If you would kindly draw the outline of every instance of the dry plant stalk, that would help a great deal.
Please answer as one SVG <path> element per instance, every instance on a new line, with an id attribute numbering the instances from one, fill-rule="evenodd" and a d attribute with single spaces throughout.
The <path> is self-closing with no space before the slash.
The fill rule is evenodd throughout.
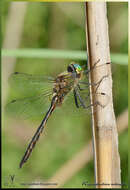
<path id="1" fill-rule="evenodd" d="M 91 160 L 93 155 L 92 154 L 92 140 L 90 140 L 80 151 L 69 160 L 57 170 L 55 174 L 47 181 L 49 182 L 55 183 L 57 182 L 59 184 L 55 185 L 51 185 L 51 188 L 57 188 L 61 187 L 69 180 L 81 169 Z M 128 128 L 128 109 L 126 109 L 123 113 L 118 116 L 117 121 L 118 132 L 121 133 Z M 41 188 L 48 188 L 48 186 L 42 186 L 42 185 L 38 187 Z M 14 132 L 16 130 L 11 130 L 11 132 Z M 86 155 L 88 155 L 87 158 L 86 160 Z M 85 183 L 84 186 L 85 188 Z M 87 188 L 87 183 L 86 186 Z M 14 136 L 16 136 L 15 134 Z"/>
<path id="2" fill-rule="evenodd" d="M 101 105 L 97 106 L 98 107 L 93 106 L 93 114 L 92 118 L 93 124 L 93 141 L 94 147 L 95 169 L 95 180 L 98 188 L 119 188 L 121 183 L 120 174 L 120 159 L 118 151 L 118 136 L 116 123 L 115 116 L 113 108 L 112 89 L 111 66 L 111 64 L 104 64 L 110 62 L 109 38 L 108 35 L 108 25 L 107 20 L 106 3 L 104 2 L 86 2 L 86 28 L 87 46 L 89 67 L 92 68 L 97 61 L 97 59 L 101 61 L 97 64 L 105 66 L 100 66 L 92 71 L 90 75 L 90 83 L 96 83 L 101 80 L 104 76 L 108 76 L 101 82 L 97 92 L 103 93 L 107 94 L 105 96 L 109 99 L 107 104 L 102 110 L 100 106 L 106 104 L 103 96 L 97 97 L 93 95 L 95 91 L 96 86 L 91 85 L 90 90 L 91 94 L 91 99 L 92 103 L 98 101 Z"/>

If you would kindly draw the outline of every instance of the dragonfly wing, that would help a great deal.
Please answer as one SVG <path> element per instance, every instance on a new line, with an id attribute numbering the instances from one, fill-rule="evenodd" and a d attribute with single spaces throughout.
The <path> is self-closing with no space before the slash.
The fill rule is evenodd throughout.
<path id="1" fill-rule="evenodd" d="M 39 95 L 27 98 L 20 99 L 14 100 L 7 104 L 5 108 L 5 111 L 7 115 L 12 117 L 24 119 L 30 118 L 34 118 L 45 113 L 50 105 L 50 102 L 51 94 L 41 94 Z"/>
<path id="2" fill-rule="evenodd" d="M 43 92 L 41 93 L 48 91 L 50 89 L 52 89 L 53 81 L 54 83 L 54 78 L 50 77 L 42 76 L 33 75 L 22 73 L 16 72 L 12 74 L 9 78 L 9 82 L 13 90 L 17 91 L 21 93 L 23 92 L 25 94 L 29 94 L 36 95 L 34 94 L 39 93 Z"/>

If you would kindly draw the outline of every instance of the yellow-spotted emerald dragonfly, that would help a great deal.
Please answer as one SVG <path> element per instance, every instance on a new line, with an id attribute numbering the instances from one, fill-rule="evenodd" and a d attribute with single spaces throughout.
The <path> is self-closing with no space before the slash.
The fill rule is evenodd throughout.
<path id="1" fill-rule="evenodd" d="M 31 75 L 23 73 L 16 72 L 11 75 L 10 81 L 14 81 L 18 86 L 22 88 L 26 87 L 31 90 L 32 86 L 36 88 L 38 92 L 38 94 L 31 97 L 29 97 L 21 99 L 14 100 L 7 104 L 6 108 L 6 112 L 8 113 L 10 112 L 24 117 L 29 115 L 33 116 L 34 110 L 38 110 L 42 115 L 43 113 L 42 109 L 47 106 L 48 110 L 45 115 L 40 125 L 31 140 L 21 161 L 19 167 L 21 168 L 26 161 L 27 161 L 41 134 L 47 122 L 47 121 L 54 110 L 58 107 L 62 106 L 66 98 L 69 94 L 73 94 L 73 99 L 76 105 L 74 109 L 78 108 L 79 109 L 83 108 L 84 110 L 88 110 L 93 106 L 98 106 L 102 107 L 105 105 L 101 105 L 99 101 L 92 103 L 94 104 L 90 103 L 90 99 L 89 86 L 91 85 L 95 85 L 96 89 L 95 94 L 101 96 L 106 97 L 106 94 L 103 92 L 98 92 L 98 88 L 101 83 L 108 75 L 105 76 L 101 78 L 101 80 L 94 84 L 89 83 L 88 76 L 89 73 L 94 69 L 98 68 L 98 64 L 100 61 L 99 59 L 90 70 L 88 68 L 87 70 L 83 69 L 80 65 L 74 62 L 68 65 L 67 69 L 68 70 L 62 73 L 61 73 L 56 77 L 55 78 L 51 77 L 39 76 L 35 75 Z M 107 62 L 106 64 L 102 64 L 104 65 L 108 64 Z"/>

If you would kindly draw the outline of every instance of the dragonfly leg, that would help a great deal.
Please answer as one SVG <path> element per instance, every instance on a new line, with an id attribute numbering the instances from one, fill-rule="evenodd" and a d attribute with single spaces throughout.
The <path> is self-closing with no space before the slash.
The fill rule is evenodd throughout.
<path id="1" fill-rule="evenodd" d="M 79 108 L 80 107 L 78 103 L 77 96 L 75 88 L 73 91 L 75 103 L 76 107 Z"/>
<path id="2" fill-rule="evenodd" d="M 77 95 L 81 104 L 79 105 L 81 106 L 86 109 L 87 109 L 92 106 L 97 106 L 98 105 L 102 107 L 103 109 L 106 105 L 107 104 L 103 105 L 97 100 L 93 103 L 87 106 L 86 105 L 84 102 L 84 101 L 81 97 L 78 91 L 76 91 L 76 97 Z M 97 95 L 106 96 L 106 93 L 102 92 L 98 93 L 95 93 L 94 91 L 95 96 L 97 94 Z M 90 91 L 87 95 L 86 93 L 85 102 L 86 102 L 89 97 L 90 99 Z M 80 89 L 79 90 L 84 90 L 79 88 L 81 87 L 80 86 L 76 86 Z"/>
<path id="3" fill-rule="evenodd" d="M 86 72 L 86 74 L 93 70 L 97 64 L 98 62 L 99 64 L 100 60 L 99 58 L 94 64 L 90 70 L 89 68 Z M 87 63 L 88 65 L 88 61 L 87 59 Z"/>
<path id="4" fill-rule="evenodd" d="M 90 104 L 87 106 L 85 106 L 85 109 L 89 109 L 87 108 L 98 106 L 98 105 L 102 107 L 103 108 L 107 105 L 102 105 L 98 100 L 96 101 L 95 102 Z M 100 93 L 100 95 L 105 96 L 107 94 L 103 93 Z M 88 98 L 90 96 L 88 95 L 86 98 Z"/>
<path id="5" fill-rule="evenodd" d="M 100 105 L 103 109 L 105 106 L 101 105 L 99 101 L 96 101 L 96 102 L 89 105 L 85 107 L 85 109 L 89 109 L 88 108 Z"/>
<path id="6" fill-rule="evenodd" d="M 92 86 L 98 86 L 96 88 L 96 92 L 99 86 L 103 80 L 103 79 L 108 77 L 110 75 L 106 75 L 102 77 L 97 83 L 93 83 L 85 82 L 80 81 L 78 85 L 77 85 L 79 89 L 80 90 L 82 90 L 80 91 L 87 89 L 85 88 L 81 88 L 79 84 L 85 84 L 86 86 L 87 87 L 91 85 Z"/>
<path id="7" fill-rule="evenodd" d="M 100 59 L 98 59 L 91 68 L 91 69 L 86 70 L 86 74 L 87 74 L 92 71 L 95 67 L 98 67 L 106 65 L 111 63 L 112 62 L 107 62 L 104 64 L 96 66 L 100 61 Z M 88 61 L 87 60 L 87 62 L 88 62 Z"/>
<path id="8" fill-rule="evenodd" d="M 77 96 L 80 102 L 80 105 L 78 105 L 78 109 L 81 105 L 83 108 L 86 108 L 85 104 L 78 91 L 79 90 L 75 88 L 75 93 L 76 99 L 75 99 L 78 103 L 77 98 Z M 75 103 L 76 103 L 76 102 L 75 101 Z"/>
<path id="9" fill-rule="evenodd" d="M 78 83 L 77 85 L 78 89 L 81 91 L 86 90 L 86 88 L 81 88 L 81 87 Z M 88 86 L 89 86 L 89 85 L 88 84 Z"/>
<path id="10" fill-rule="evenodd" d="M 97 90 L 99 87 L 99 86 L 103 80 L 104 79 L 108 77 L 110 75 L 104 75 L 96 84 L 97 86 L 95 92 L 97 92 Z"/>

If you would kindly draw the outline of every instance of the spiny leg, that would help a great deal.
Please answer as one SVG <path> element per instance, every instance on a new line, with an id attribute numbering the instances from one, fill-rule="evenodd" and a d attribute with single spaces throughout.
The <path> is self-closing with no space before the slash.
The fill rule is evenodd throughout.
<path id="1" fill-rule="evenodd" d="M 75 103 L 76 107 L 79 108 L 80 107 L 78 103 L 77 96 L 75 88 L 73 91 Z"/>
<path id="2" fill-rule="evenodd" d="M 86 74 L 93 70 L 97 64 L 98 62 L 99 64 L 100 60 L 99 58 L 94 64 L 91 69 L 86 70 Z M 88 64 L 88 59 L 87 62 Z"/>
<path id="3" fill-rule="evenodd" d="M 78 85 L 80 91 L 81 90 L 85 90 L 87 88 L 81 88 L 79 84 L 85 84 L 87 86 L 85 87 L 94 86 L 98 85 L 98 88 L 100 84 L 103 80 L 103 79 L 108 77 L 110 75 L 106 75 L 104 76 L 96 83 L 92 83 L 80 81 Z"/>
<path id="4" fill-rule="evenodd" d="M 95 67 L 98 67 L 106 65 L 111 63 L 112 62 L 107 62 L 104 64 L 96 66 L 100 61 L 100 59 L 98 59 L 91 68 L 85 71 L 86 75 L 87 74 L 92 71 Z M 88 60 L 87 61 L 88 63 Z"/>
<path id="5" fill-rule="evenodd" d="M 82 107 L 87 108 L 92 107 L 90 106 L 95 106 L 99 105 L 103 108 L 106 107 L 99 102 L 100 101 L 95 101 L 95 103 L 93 103 L 87 106 L 83 103 L 81 104 L 82 106 Z M 94 94 L 97 95 L 106 96 L 106 94 L 104 92 L 98 93 L 95 92 Z M 86 103 L 87 99 L 89 99 L 90 97 L 90 91 L 87 95 L 86 93 L 85 100 Z M 77 85 L 78 89 L 81 91 L 86 89 L 87 88 L 84 89 L 80 88 L 80 85 Z M 79 98 L 80 96 L 80 103 L 81 101 L 82 100 L 82 103 L 83 101 L 81 97 L 78 92 L 77 95 Z M 96 91 L 98 89 L 97 87 Z M 102 79 L 103 81 L 103 78 Z M 101 82 L 101 81 L 100 80 L 100 82 Z M 84 105 L 85 106 L 83 106 L 83 105 Z"/>
<path id="6" fill-rule="evenodd" d="M 80 102 L 80 105 L 78 105 L 78 109 L 81 105 L 83 108 L 86 108 L 85 104 L 83 100 L 80 95 L 80 93 L 79 93 L 77 88 L 75 88 L 75 92 L 76 100 L 78 103 L 77 98 L 77 96 Z"/>

